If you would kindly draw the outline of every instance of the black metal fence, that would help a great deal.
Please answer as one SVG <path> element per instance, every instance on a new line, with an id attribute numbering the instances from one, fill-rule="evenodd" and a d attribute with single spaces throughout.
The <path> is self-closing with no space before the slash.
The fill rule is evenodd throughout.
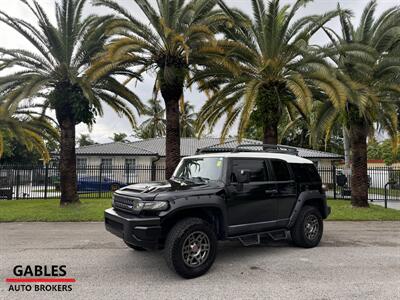
<path id="1" fill-rule="evenodd" d="M 165 168 L 162 166 L 140 165 L 132 165 L 110 166 L 102 165 L 88 166 L 90 165 L 77 168 L 78 186 L 78 190 L 81 198 L 94 198 L 111 197 L 112 191 L 128 184 L 161 180 L 165 180 Z M 45 199 L 58 198 L 60 195 L 60 179 L 58 166 L 37 166 L 33 167 L 18 165 L 0 165 L 0 199 Z M 368 196 L 371 201 L 385 199 L 385 191 L 388 200 L 400 200 L 400 167 L 374 167 L 368 168 L 369 184 Z M 350 199 L 351 195 L 351 170 L 344 168 L 333 166 L 319 167 L 318 170 L 323 182 L 327 188 L 327 193 L 328 197 L 338 199 Z"/>
<path id="2" fill-rule="evenodd" d="M 161 166 L 141 165 L 114 165 L 110 166 L 102 165 L 88 165 L 86 166 L 77 168 L 77 179 L 78 191 L 81 198 L 94 198 L 111 197 L 112 191 L 129 184 L 161 180 L 165 179 L 165 168 Z M 60 195 L 60 175 L 58 166 L 42 166 L 0 165 L 0 199 L 45 199 L 58 198 Z"/>
<path id="3" fill-rule="evenodd" d="M 385 166 L 383 167 L 369 167 L 367 172 L 368 172 L 369 185 L 368 192 L 368 198 L 370 201 L 379 200 L 385 200 L 385 193 L 388 200 L 400 200 L 400 167 L 393 167 Z M 326 167 L 319 167 L 318 170 L 322 180 L 327 189 L 327 196 L 336 199 L 351 199 L 351 169 L 347 168 L 332 166 L 328 166 Z"/>

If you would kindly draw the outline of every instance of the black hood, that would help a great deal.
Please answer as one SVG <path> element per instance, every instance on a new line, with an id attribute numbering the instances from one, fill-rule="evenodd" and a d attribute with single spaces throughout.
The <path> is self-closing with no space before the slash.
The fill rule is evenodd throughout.
<path id="1" fill-rule="evenodd" d="M 213 193 L 214 189 L 220 190 L 221 186 L 224 187 L 223 183 L 218 182 L 214 181 L 210 181 L 202 183 L 181 183 L 172 179 L 171 181 L 164 181 L 154 182 L 140 183 L 129 185 L 118 190 L 114 193 L 121 195 L 125 195 L 131 197 L 136 197 L 146 201 L 150 201 L 154 199 L 157 195 L 162 195 L 162 198 L 166 198 L 171 197 L 171 199 L 175 199 L 181 196 L 186 197 L 187 195 L 194 194 Z"/>

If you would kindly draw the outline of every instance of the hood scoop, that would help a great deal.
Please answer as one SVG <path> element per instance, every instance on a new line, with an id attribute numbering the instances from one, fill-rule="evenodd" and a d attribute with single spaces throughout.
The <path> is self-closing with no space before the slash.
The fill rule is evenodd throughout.
<path id="1" fill-rule="evenodd" d="M 151 182 L 147 183 L 139 183 L 130 185 L 120 190 L 122 190 L 122 191 L 138 193 L 152 193 L 167 190 L 171 188 L 171 185 L 167 182 Z"/>

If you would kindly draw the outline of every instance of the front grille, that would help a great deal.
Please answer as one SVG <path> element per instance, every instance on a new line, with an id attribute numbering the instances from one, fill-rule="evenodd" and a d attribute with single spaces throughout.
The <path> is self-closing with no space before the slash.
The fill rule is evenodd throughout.
<path id="1" fill-rule="evenodd" d="M 140 199 L 138 198 L 129 198 L 117 195 L 114 195 L 114 208 L 117 209 L 130 212 L 130 213 L 134 213 L 134 210 L 133 212 L 132 208 L 135 202 L 140 201 Z"/>

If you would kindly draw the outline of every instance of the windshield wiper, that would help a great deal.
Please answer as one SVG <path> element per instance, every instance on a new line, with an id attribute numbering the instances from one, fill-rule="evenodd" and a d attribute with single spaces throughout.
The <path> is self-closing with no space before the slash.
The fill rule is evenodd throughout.
<path id="1" fill-rule="evenodd" d="M 176 176 L 171 178 L 173 179 L 171 180 L 173 180 L 181 184 L 182 184 L 185 183 L 183 184 L 189 183 L 194 184 L 196 183 L 188 178 L 181 176 L 180 177 Z"/>
<path id="2" fill-rule="evenodd" d="M 211 179 L 204 177 L 199 176 L 195 177 L 190 177 L 193 179 L 198 180 L 202 182 L 207 182 Z"/>

